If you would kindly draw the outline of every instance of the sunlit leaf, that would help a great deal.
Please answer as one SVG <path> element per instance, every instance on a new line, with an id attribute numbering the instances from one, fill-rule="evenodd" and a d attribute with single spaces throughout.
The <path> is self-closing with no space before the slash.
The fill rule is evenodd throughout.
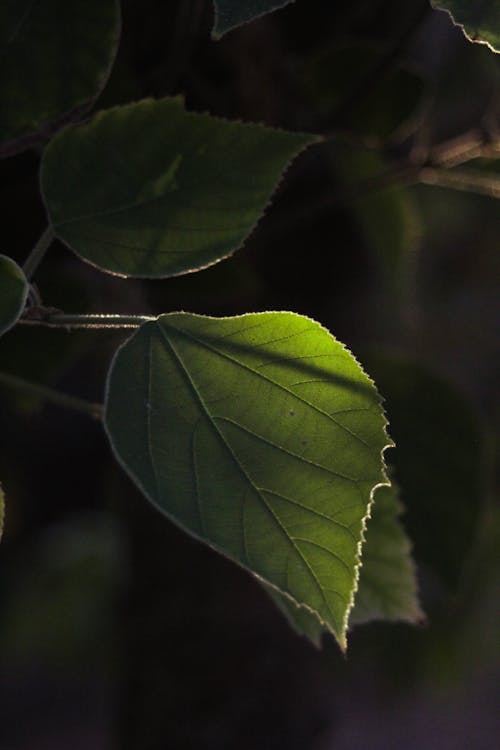
<path id="1" fill-rule="evenodd" d="M 228 31 L 236 27 L 253 19 L 283 7 L 295 0 L 214 0 L 215 10 L 215 21 L 213 35 L 215 38 L 219 38 Z"/>
<path id="2" fill-rule="evenodd" d="M 461 26 L 467 37 L 474 42 L 486 43 L 495 51 L 500 51 L 500 0 L 430 0 L 433 7 L 448 11 L 457 25 Z"/>
<path id="3" fill-rule="evenodd" d="M 22 313 L 25 306 L 29 288 L 29 285 L 22 270 L 13 260 L 6 256 L 0 254 L 0 336 L 14 326 Z"/>
<path id="4" fill-rule="evenodd" d="M 65 121 L 81 114 L 89 108 L 106 83 L 117 48 L 120 26 L 119 4 L 117 0 L 45 0 L 41 3 L 30 0 L 4 0 L 0 5 L 0 155 L 15 153 L 48 136 Z"/>
<path id="5" fill-rule="evenodd" d="M 367 521 L 366 540 L 362 548 L 362 563 L 359 574 L 358 588 L 349 620 L 349 626 L 373 620 L 405 621 L 413 624 L 422 621 L 423 615 L 419 605 L 414 567 L 410 552 L 411 546 L 398 517 L 403 510 L 397 496 L 397 489 L 394 485 L 390 487 L 380 487 L 375 494 L 375 501 L 371 509 L 371 516 Z M 294 629 L 320 646 L 321 636 L 326 630 L 317 617 L 303 608 L 299 608 L 280 594 L 268 589 L 270 594 L 287 618 Z"/>
<path id="6" fill-rule="evenodd" d="M 377 390 L 349 352 L 315 321 L 292 313 L 262 313 L 220 319 L 172 312 L 142 326 L 116 354 L 108 380 L 105 423 L 116 457 L 149 499 L 186 530 L 244 566 L 295 601 L 315 611 L 344 649 L 346 626 L 354 592 L 362 527 L 374 487 L 386 481 L 381 452 L 389 443 Z"/>
<path id="7" fill-rule="evenodd" d="M 289 161 L 315 137 L 275 130 L 252 124 L 233 123 L 206 115 L 186 112 L 180 99 L 173 99 L 147 100 L 102 112 L 88 124 L 68 128 L 56 137 L 46 149 L 41 172 L 41 183 L 51 222 L 57 236 L 84 259 L 104 270 L 124 276 L 149 277 L 166 277 L 199 269 L 227 257 L 241 245 L 260 217 Z"/>

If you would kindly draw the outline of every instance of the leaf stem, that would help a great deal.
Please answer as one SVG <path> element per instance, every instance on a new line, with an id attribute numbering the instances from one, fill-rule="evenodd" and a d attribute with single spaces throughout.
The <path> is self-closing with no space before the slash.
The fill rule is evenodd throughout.
<path id="1" fill-rule="evenodd" d="M 86 414 L 95 419 L 102 420 L 103 414 L 103 407 L 101 404 L 90 402 L 80 398 L 68 395 L 43 385 L 37 384 L 7 373 L 0 372 L 0 386 L 19 391 L 33 396 L 37 396 L 56 405 Z"/>
<path id="2" fill-rule="evenodd" d="M 32 278 L 38 266 L 44 257 L 47 250 L 55 238 L 54 232 L 51 226 L 48 226 L 44 231 L 30 253 L 24 264 L 23 269 L 25 275 L 28 280 Z"/>
<path id="3" fill-rule="evenodd" d="M 32 325 L 39 325 L 51 327 L 64 328 L 107 329 L 138 328 L 144 323 L 156 320 L 156 317 L 152 316 L 109 314 L 67 314 L 51 311 L 44 313 L 43 308 L 35 311 L 41 315 L 21 318 L 21 323 Z"/>
<path id="4" fill-rule="evenodd" d="M 419 174 L 419 181 L 425 184 L 454 189 L 462 191 L 475 193 L 493 198 L 500 198 L 500 180 L 494 175 L 471 170 L 459 169 L 452 170 L 439 168 L 424 167 Z"/>

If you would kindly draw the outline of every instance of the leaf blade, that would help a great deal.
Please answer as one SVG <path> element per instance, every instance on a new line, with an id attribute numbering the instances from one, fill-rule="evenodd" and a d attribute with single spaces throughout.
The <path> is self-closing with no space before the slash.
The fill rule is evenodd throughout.
<path id="1" fill-rule="evenodd" d="M 476 0 L 431 0 L 432 7 L 447 11 L 456 25 L 460 26 L 466 37 L 472 42 L 486 44 L 495 52 L 500 52 L 500 3 L 496 0 L 487 0 L 483 3 Z"/>
<path id="2" fill-rule="evenodd" d="M 0 254 L 0 337 L 16 324 L 24 309 L 29 291 L 29 284 L 21 268 L 10 258 Z"/>
<path id="3" fill-rule="evenodd" d="M 234 28 L 287 5 L 295 0 L 214 0 L 215 10 L 215 21 L 212 34 L 215 39 L 219 38 L 229 31 Z"/>
<path id="4" fill-rule="evenodd" d="M 142 327 L 117 353 L 108 378 L 105 425 L 117 459 L 151 501 L 185 530 L 222 552 L 292 598 L 317 612 L 345 648 L 345 627 L 355 585 L 361 527 L 374 486 L 386 481 L 381 454 L 388 444 L 384 418 L 374 386 L 344 347 L 314 321 L 289 313 L 264 313 L 221 319 L 174 312 Z M 340 411 L 335 417 L 328 412 L 332 397 Z M 347 402 L 359 405 L 351 410 L 342 408 Z M 120 404 L 127 402 L 126 415 Z M 332 440 L 336 450 L 332 459 Z"/>
<path id="5" fill-rule="evenodd" d="M 68 0 L 47 0 L 43 3 L 14 0 L 8 0 L 0 6 L 0 75 L 3 81 L 0 120 L 0 155 L 15 154 L 46 138 L 66 121 L 81 114 L 90 107 L 106 84 L 117 49 L 120 30 L 120 8 L 118 0 Z"/>
<path id="6" fill-rule="evenodd" d="M 65 130 L 48 145 L 42 162 L 41 185 L 50 220 L 57 236 L 84 260 L 110 273 L 141 278 L 162 278 L 204 268 L 227 257 L 240 247 L 259 219 L 289 161 L 317 138 L 308 135 L 289 133 L 251 124 L 233 123 L 204 114 L 186 112 L 178 98 L 147 100 L 102 112 L 89 123 Z"/>

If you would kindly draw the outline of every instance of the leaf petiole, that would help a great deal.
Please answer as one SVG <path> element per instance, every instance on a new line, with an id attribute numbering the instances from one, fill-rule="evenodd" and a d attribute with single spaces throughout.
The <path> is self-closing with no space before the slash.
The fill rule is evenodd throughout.
<path id="1" fill-rule="evenodd" d="M 38 266 L 43 259 L 45 254 L 55 237 L 54 231 L 51 226 L 48 226 L 42 234 L 30 253 L 23 266 L 23 270 L 25 275 L 28 280 L 32 278 Z"/>
<path id="2" fill-rule="evenodd" d="M 2 372 L 0 372 L 0 386 L 19 391 L 33 396 L 37 396 L 44 400 L 49 402 L 71 410 L 86 414 L 96 419 L 101 420 L 103 416 L 103 405 L 87 401 L 83 399 L 65 394 L 49 387 L 31 382 L 19 377 Z"/>

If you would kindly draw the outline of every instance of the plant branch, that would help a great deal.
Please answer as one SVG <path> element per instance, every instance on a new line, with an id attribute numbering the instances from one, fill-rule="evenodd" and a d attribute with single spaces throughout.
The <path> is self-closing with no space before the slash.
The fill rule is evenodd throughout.
<path id="1" fill-rule="evenodd" d="M 454 189 L 466 192 L 471 192 L 497 199 L 500 198 L 500 180 L 497 176 L 470 170 L 461 170 L 453 169 L 425 167 L 419 172 L 419 181 L 425 184 Z"/>
<path id="2" fill-rule="evenodd" d="M 54 232 L 51 226 L 48 226 L 43 233 L 29 255 L 24 264 L 23 269 L 25 275 L 28 280 L 32 278 L 38 266 L 44 257 L 47 250 L 51 244 L 55 237 Z"/>
<path id="3" fill-rule="evenodd" d="M 6 373 L 0 372 L 0 386 L 19 391 L 32 396 L 37 396 L 44 400 L 52 403 L 56 405 L 86 414 L 95 419 L 102 420 L 103 414 L 103 405 L 91 402 L 72 396 L 63 393 L 44 385 L 36 384 L 21 378 Z"/>
<path id="4" fill-rule="evenodd" d="M 494 159 L 500 157 L 500 141 L 488 135 L 483 130 L 475 129 L 437 145 L 431 151 L 429 162 L 430 165 L 450 168 L 460 165 L 477 158 L 490 158 Z"/>
<path id="5" fill-rule="evenodd" d="M 121 329 L 138 328 L 144 323 L 156 320 L 156 317 L 151 316 L 109 314 L 65 314 L 49 308 L 32 308 L 26 312 L 28 313 L 19 321 L 25 324 L 70 329 L 74 328 L 95 329 Z"/>

